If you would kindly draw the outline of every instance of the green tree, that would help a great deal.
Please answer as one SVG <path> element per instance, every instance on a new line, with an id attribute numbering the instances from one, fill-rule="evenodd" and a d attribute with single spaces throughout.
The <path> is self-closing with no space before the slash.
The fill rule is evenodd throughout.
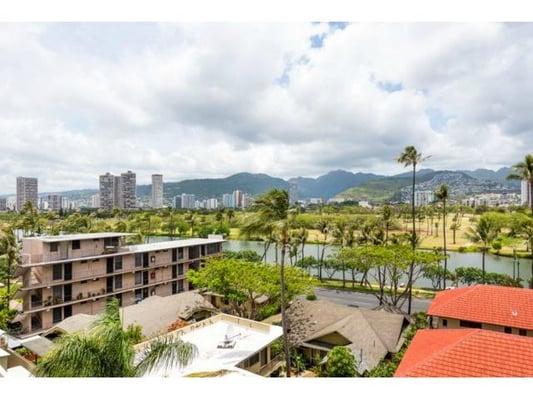
<path id="1" fill-rule="evenodd" d="M 452 219 L 452 223 L 450 226 L 450 230 L 452 230 L 453 236 L 453 244 L 456 244 L 456 233 L 461 227 L 461 221 L 460 214 L 458 213 L 456 213 Z"/>
<path id="2" fill-rule="evenodd" d="M 519 228 L 518 232 L 520 236 L 524 238 L 529 247 L 531 259 L 531 271 L 532 277 L 529 282 L 529 287 L 533 290 L 533 217 L 529 217 L 531 218 L 524 219 Z"/>
<path id="3" fill-rule="evenodd" d="M 485 256 L 488 249 L 491 244 L 498 236 L 502 227 L 499 222 L 487 214 L 483 214 L 473 227 L 470 227 L 465 233 L 465 237 L 473 243 L 481 243 L 482 259 L 482 267 L 483 283 L 485 283 Z"/>
<path id="4" fill-rule="evenodd" d="M 295 227 L 295 210 L 291 209 L 289 205 L 289 198 L 287 190 L 273 189 L 255 200 L 251 209 L 252 213 L 246 220 L 241 227 L 241 231 L 249 235 L 256 233 L 262 236 L 266 234 L 272 234 L 276 239 L 276 245 L 281 249 L 280 272 L 280 299 L 283 331 L 286 338 L 287 334 L 286 306 L 285 279 L 285 263 L 286 253 L 289 247 L 291 238 L 291 232 Z M 284 340 L 286 365 L 288 366 L 287 374 L 290 378 L 290 352 L 288 340 Z"/>
<path id="5" fill-rule="evenodd" d="M 7 310 L 9 308 L 9 303 L 12 296 L 12 289 L 11 284 L 14 278 L 15 272 L 19 262 L 20 252 L 20 248 L 15 235 L 12 229 L 8 227 L 2 230 L 0 238 L 0 255 L 3 259 L 2 267 L 0 271 L 2 280 L 6 287 L 5 302 Z"/>
<path id="6" fill-rule="evenodd" d="M 419 164 L 426 159 L 417 150 L 414 146 L 407 146 L 397 159 L 398 162 L 404 164 L 405 167 L 412 166 L 412 183 L 411 213 L 412 221 L 411 244 L 413 252 L 415 251 L 417 242 L 416 233 L 416 218 L 415 199 L 416 177 L 416 169 Z M 412 288 L 413 282 L 412 282 L 414 263 L 410 269 L 408 283 L 408 314 L 411 314 L 412 294 Z"/>
<path id="7" fill-rule="evenodd" d="M 448 191 L 448 186 L 442 183 L 435 193 L 436 199 L 442 204 L 443 226 L 443 248 L 444 262 L 443 289 L 446 289 L 447 267 L 447 253 L 446 230 L 446 219 L 447 215 L 446 204 L 449 196 Z"/>
<path id="8" fill-rule="evenodd" d="M 135 361 L 135 355 L 130 335 L 122 328 L 119 311 L 118 301 L 114 299 L 107 303 L 105 311 L 94 326 L 86 333 L 67 334 L 59 339 L 48 354 L 44 356 L 37 365 L 34 372 L 36 376 L 47 377 L 122 377 L 141 376 L 159 367 L 167 369 L 188 365 L 198 353 L 194 345 L 184 342 L 172 335 L 166 335 L 149 342 L 142 352 L 138 362 Z"/>
<path id="9" fill-rule="evenodd" d="M 349 348 L 342 346 L 335 346 L 328 354 L 325 369 L 325 373 L 327 377 L 354 377 L 358 376 L 357 369 L 357 362 L 352 352 Z"/>
<path id="10" fill-rule="evenodd" d="M 530 199 L 533 199 L 533 154 L 527 154 L 524 158 L 524 160 L 512 166 L 513 172 L 506 179 L 521 180 L 525 180 L 529 182 L 529 194 L 530 204 L 532 216 L 533 216 L 533 201 Z"/>

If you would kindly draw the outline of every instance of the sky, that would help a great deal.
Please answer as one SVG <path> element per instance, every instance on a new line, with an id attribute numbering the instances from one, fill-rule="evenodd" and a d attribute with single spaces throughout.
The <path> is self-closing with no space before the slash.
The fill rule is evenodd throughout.
<path id="1" fill-rule="evenodd" d="M 179 23 L 1 23 L 0 36 L 0 193 L 14 193 L 16 176 L 38 176 L 40 192 L 98 187 L 98 174 L 135 170 L 138 183 L 149 183 L 151 173 L 163 173 L 165 181 L 204 177 L 222 177 L 244 171 L 282 177 L 317 176 L 336 169 L 391 174 L 404 171 L 395 160 L 404 147 L 413 144 L 429 158 L 424 167 L 438 169 L 495 169 L 518 162 L 533 149 L 533 24 L 361 23 Z"/>

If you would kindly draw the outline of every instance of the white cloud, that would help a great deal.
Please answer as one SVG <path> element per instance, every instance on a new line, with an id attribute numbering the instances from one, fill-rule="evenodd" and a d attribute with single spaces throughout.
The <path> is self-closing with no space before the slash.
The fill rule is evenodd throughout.
<path id="1" fill-rule="evenodd" d="M 0 152 L 0 193 L 13 192 L 16 175 L 38 176 L 42 190 L 96 187 L 98 173 L 136 170 L 139 182 L 147 182 L 151 173 L 162 172 L 167 180 L 209 176 L 223 176 L 240 171 L 263 172 L 278 176 L 315 175 L 339 168 L 389 173 L 402 170 L 393 160 L 406 144 L 415 144 L 422 152 L 433 155 L 427 166 L 438 168 L 496 167 L 513 163 L 533 147 L 531 100 L 533 82 L 528 78 L 533 66 L 533 24 L 352 24 L 343 29 L 332 30 L 327 24 L 112 24 L 0 24 Z M 311 36 L 326 34 L 321 47 L 311 47 Z"/>

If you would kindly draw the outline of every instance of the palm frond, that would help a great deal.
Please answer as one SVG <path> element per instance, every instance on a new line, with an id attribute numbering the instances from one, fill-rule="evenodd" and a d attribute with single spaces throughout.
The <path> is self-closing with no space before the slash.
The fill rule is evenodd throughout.
<path id="1" fill-rule="evenodd" d="M 140 355 L 140 361 L 135 368 L 135 372 L 137 376 L 142 376 L 156 369 L 162 369 L 166 373 L 174 368 L 188 366 L 198 354 L 198 350 L 195 345 L 182 341 L 179 337 L 172 335 L 167 335 L 149 342 Z"/>

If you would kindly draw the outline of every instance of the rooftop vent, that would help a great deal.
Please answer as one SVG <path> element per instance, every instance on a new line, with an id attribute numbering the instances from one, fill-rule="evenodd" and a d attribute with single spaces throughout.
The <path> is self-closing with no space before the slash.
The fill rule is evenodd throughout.
<path id="1" fill-rule="evenodd" d="M 232 349 L 234 348 L 236 343 L 236 339 L 240 336 L 240 333 L 235 334 L 233 331 L 232 326 L 229 326 L 225 335 L 224 336 L 223 340 L 218 344 L 217 348 L 222 349 Z"/>

